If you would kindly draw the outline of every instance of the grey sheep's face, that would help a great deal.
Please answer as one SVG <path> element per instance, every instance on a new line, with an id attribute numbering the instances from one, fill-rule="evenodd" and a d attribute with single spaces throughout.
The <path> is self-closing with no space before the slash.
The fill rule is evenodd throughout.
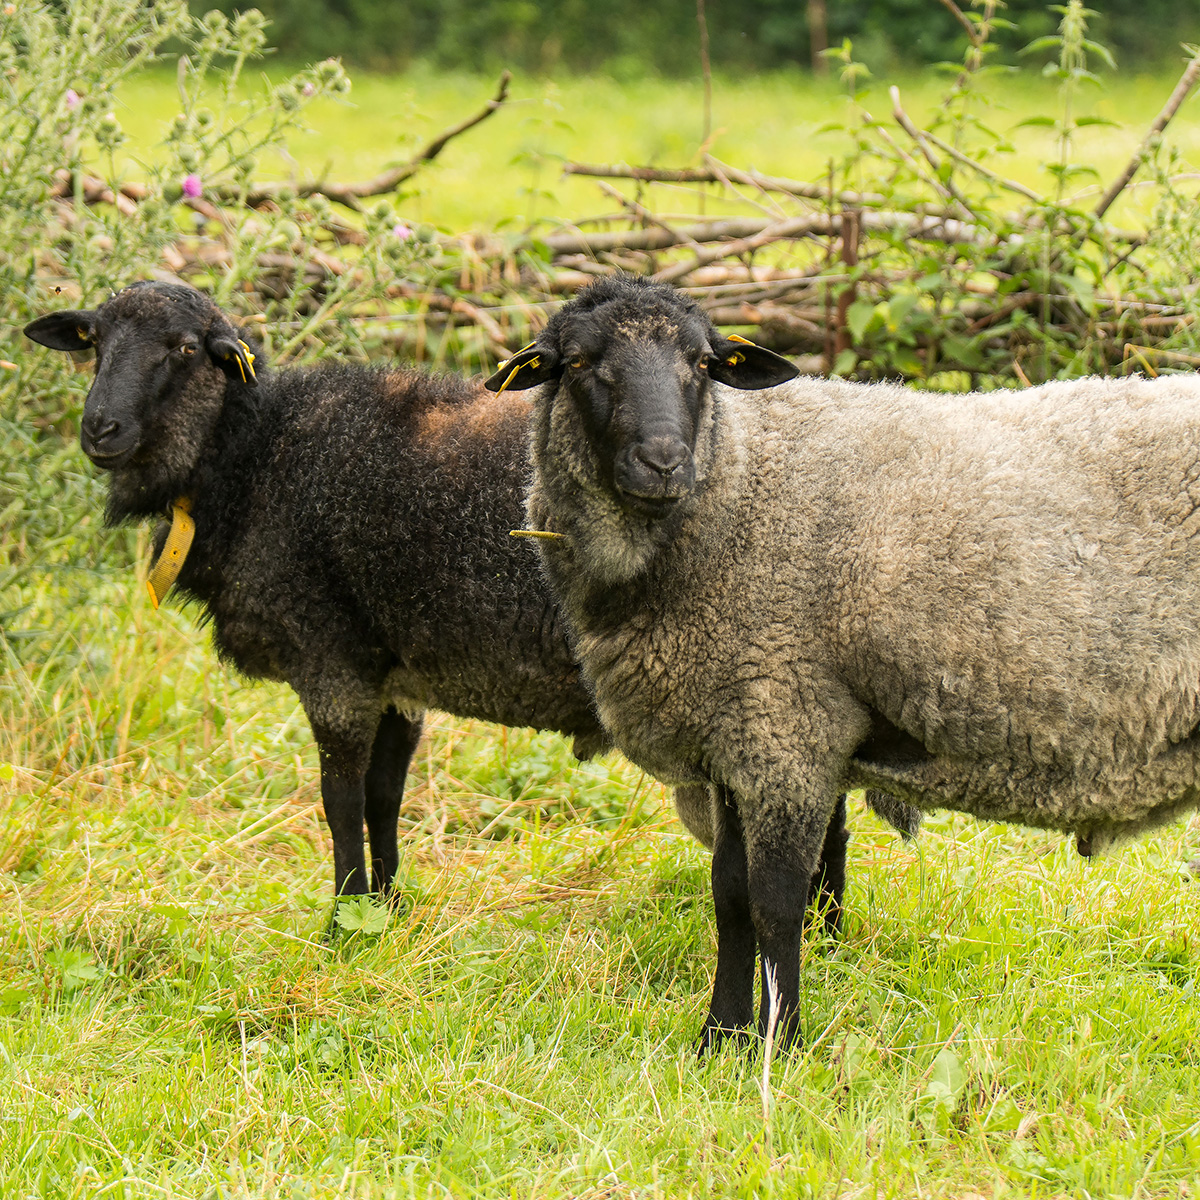
<path id="1" fill-rule="evenodd" d="M 595 458 L 599 477 L 611 486 L 614 496 L 625 510 L 650 519 L 665 517 L 696 483 L 695 447 L 700 415 L 710 384 L 707 371 L 713 356 L 711 344 L 696 330 L 664 322 L 634 320 L 620 325 L 603 338 L 592 326 L 573 331 L 565 346 L 565 367 L 559 386 L 558 401 L 568 400 L 577 413 Z"/>
<path id="2" fill-rule="evenodd" d="M 495 391 L 555 382 L 554 404 L 570 406 L 586 441 L 594 474 L 627 514 L 651 521 L 666 518 L 697 484 L 697 441 L 713 380 L 741 388 L 765 388 L 794 377 L 797 371 L 787 360 L 739 338 L 723 338 L 695 302 L 666 286 L 631 277 L 618 277 L 593 284 L 553 318 L 537 341 L 514 356 L 486 384 Z"/>
<path id="3" fill-rule="evenodd" d="M 33 340 L 56 350 L 73 351 L 94 348 L 96 356 L 95 376 L 86 400 L 81 427 L 81 446 L 94 465 L 106 471 L 140 476 L 145 487 L 167 486 L 170 477 L 182 477 L 191 469 L 221 410 L 228 377 L 253 382 L 253 356 L 228 320 L 202 294 L 178 285 L 147 283 L 128 287 L 94 310 L 70 310 L 49 314 L 31 323 L 24 332 Z"/>

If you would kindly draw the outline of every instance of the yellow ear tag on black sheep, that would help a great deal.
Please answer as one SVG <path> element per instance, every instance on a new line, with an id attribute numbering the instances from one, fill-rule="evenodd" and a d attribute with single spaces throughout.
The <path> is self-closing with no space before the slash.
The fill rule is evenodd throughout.
<path id="1" fill-rule="evenodd" d="M 247 371 L 249 371 L 249 376 L 256 379 L 256 374 L 253 365 L 255 357 L 246 343 L 239 339 L 238 344 L 242 349 L 242 353 L 232 355 L 238 365 L 243 382 L 247 382 Z"/>
<path id="2" fill-rule="evenodd" d="M 506 390 L 521 370 L 527 367 L 535 370 L 540 364 L 540 356 L 536 356 L 526 362 L 516 364 L 506 377 L 500 387 L 496 389 L 497 394 L 501 393 Z M 517 352 L 514 358 L 518 357 L 533 348 L 536 343 L 530 343 Z M 498 365 L 498 370 L 502 370 L 514 359 L 510 359 Z"/>

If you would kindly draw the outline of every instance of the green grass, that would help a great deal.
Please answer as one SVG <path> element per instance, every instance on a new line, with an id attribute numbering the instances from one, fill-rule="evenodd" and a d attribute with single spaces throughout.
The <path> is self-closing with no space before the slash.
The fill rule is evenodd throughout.
<path id="1" fill-rule="evenodd" d="M 706 855 L 679 830 L 662 790 L 617 757 L 576 765 L 561 739 L 438 719 L 414 762 L 403 821 L 402 906 L 393 914 L 359 905 L 346 923 L 363 927 L 326 941 L 332 861 L 308 727 L 287 689 L 247 684 L 217 664 L 192 613 L 150 609 L 143 587 L 147 538 L 101 530 L 102 491 L 71 444 L 13 424 L 3 443 L 39 466 L 5 461 L 0 610 L 0 1197 L 492 1197 L 817 1196 L 831 1197 L 1184 1196 L 1200 1194 L 1200 884 L 1185 867 L 1200 854 L 1200 817 L 1144 840 L 1111 859 L 1085 864 L 1062 838 L 938 816 L 911 848 L 854 805 L 846 935 L 838 945 L 812 941 L 803 965 L 806 1046 L 771 1064 L 765 1105 L 761 1063 L 729 1052 L 701 1065 L 691 1051 L 705 1009 L 715 953 Z M 695 159 L 699 137 L 699 88 L 652 81 L 636 88 L 597 79 L 516 83 L 523 102 L 452 144 L 406 203 L 411 213 L 453 230 L 610 209 L 592 185 L 514 160 L 524 153 L 681 164 Z M 362 178 L 454 119 L 490 91 L 490 80 L 422 75 L 357 79 L 354 108 L 326 106 L 296 154 L 300 171 Z M 815 131 L 843 105 L 835 93 L 780 76 L 716 86 L 717 154 L 801 178 L 819 173 L 838 141 Z M 1115 170 L 1174 80 L 1128 79 L 1103 99 L 1129 131 L 1090 133 L 1103 174 Z M 122 94 L 134 152 L 146 152 L 173 82 L 164 74 Z M 1001 125 L 1051 106 L 1049 86 L 1031 82 Z M 904 92 L 918 116 L 933 102 L 935 84 L 913 79 Z M 1179 136 L 1195 139 L 1194 101 L 1179 119 Z"/>
<path id="2" fill-rule="evenodd" d="M 399 912 L 355 911 L 361 929 L 328 942 L 330 855 L 309 734 L 287 690 L 246 684 L 217 666 L 188 613 L 150 609 L 128 555 L 144 561 L 145 539 L 100 534 L 92 522 L 77 532 L 96 554 L 41 578 L 4 653 L 0 791 L 0 1196 L 33 1196 L 825 1196 L 1192 1195 L 1200 1151 L 1199 884 L 1184 867 L 1200 845 L 1200 819 L 1139 843 L 1115 858 L 1085 865 L 1059 837 L 935 817 L 912 848 L 855 806 L 847 929 L 841 944 L 810 943 L 803 968 L 807 1047 L 772 1064 L 765 1120 L 760 1065 L 731 1052 L 699 1065 L 691 1048 L 705 1008 L 714 956 L 706 855 L 678 829 L 661 791 L 617 757 L 577 766 L 562 739 L 438 720 L 409 777 Z M 63 604 L 81 583 L 82 572 L 90 603 Z"/>
<path id="3" fill-rule="evenodd" d="M 601 195 L 594 181 L 560 175 L 559 164 L 566 159 L 675 166 L 696 164 L 701 153 L 702 91 L 699 83 L 651 79 L 632 84 L 598 76 L 514 80 L 510 105 L 449 144 L 438 160 L 413 179 L 405 213 L 449 231 L 488 230 L 510 223 L 518 229 L 535 218 L 576 219 L 614 210 L 613 201 Z M 311 109 L 310 130 L 288 147 L 292 158 L 262 163 L 265 178 L 327 177 L 343 181 L 368 179 L 389 164 L 407 158 L 429 139 L 479 107 L 495 90 L 495 79 L 418 70 L 395 76 L 356 74 L 348 102 L 321 101 Z M 802 179 L 820 179 L 846 147 L 845 136 L 824 126 L 846 119 L 846 97 L 835 85 L 817 83 L 805 75 L 777 73 L 743 79 L 715 80 L 712 152 L 729 163 Z M 1123 167 L 1174 86 L 1176 74 L 1106 75 L 1102 87 L 1083 91 L 1079 115 L 1103 116 L 1120 127 L 1095 126 L 1079 131 L 1075 160 L 1095 166 L 1105 184 Z M 1053 136 L 1047 129 L 1015 127 L 1025 119 L 1059 113 L 1056 88 L 1030 68 L 1015 83 L 1009 75 L 994 76 L 985 90 L 993 103 L 978 114 L 996 130 L 1012 132 L 1020 153 L 995 160 L 997 170 L 1049 192 L 1052 180 L 1039 164 L 1054 157 Z M 131 136 L 130 155 L 149 154 L 175 101 L 173 74 L 141 76 L 121 94 L 120 119 Z M 931 71 L 899 82 L 905 104 L 917 120 L 930 118 L 946 87 L 946 79 Z M 1168 138 L 1188 156 L 1200 151 L 1199 99 L 1192 97 L 1176 117 Z M 694 212 L 697 204 L 694 189 L 659 189 L 652 193 L 651 206 L 662 212 Z M 890 123 L 890 101 L 882 81 L 867 95 L 866 108 Z M 1113 218 L 1132 211 L 1129 202 Z"/>

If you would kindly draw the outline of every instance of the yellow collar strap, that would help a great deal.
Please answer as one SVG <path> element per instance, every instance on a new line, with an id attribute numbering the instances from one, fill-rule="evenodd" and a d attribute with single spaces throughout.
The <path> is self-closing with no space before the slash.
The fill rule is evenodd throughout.
<path id="1" fill-rule="evenodd" d="M 172 507 L 171 524 L 162 552 L 150 572 L 146 583 L 152 603 L 156 609 L 179 575 L 193 541 L 195 525 L 190 513 L 192 502 L 187 496 L 176 499 Z"/>

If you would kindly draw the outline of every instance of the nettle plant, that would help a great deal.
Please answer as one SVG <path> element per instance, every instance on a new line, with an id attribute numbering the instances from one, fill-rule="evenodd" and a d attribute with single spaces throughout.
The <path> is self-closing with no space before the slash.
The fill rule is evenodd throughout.
<path id="1" fill-rule="evenodd" d="M 1059 17 L 1058 31 L 1023 48 L 1028 62 L 1049 55 L 1041 74 L 1057 82 L 1057 111 L 1028 118 L 1002 131 L 1000 104 L 984 82 L 1019 69 L 994 63 L 996 33 L 1015 28 L 1002 16 L 1002 0 L 974 0 L 969 10 L 956 9 L 968 38 L 963 60 L 939 65 L 952 79 L 926 128 L 918 127 L 904 110 L 898 88 L 890 88 L 890 113 L 875 108 L 867 72 L 847 41 L 829 52 L 847 86 L 850 117 L 834 126 L 850 136 L 850 151 L 830 166 L 830 193 L 845 188 L 882 194 L 884 208 L 944 221 L 942 241 L 877 230 L 834 271 L 850 284 L 830 288 L 830 304 L 840 299 L 845 336 L 834 370 L 862 378 L 897 376 L 921 379 L 928 386 L 1015 384 L 1150 364 L 1137 352 L 1144 321 L 1179 317 L 1178 342 L 1155 337 L 1158 367 L 1195 365 L 1174 351 L 1190 349 L 1196 296 L 1193 265 L 1182 251 L 1197 222 L 1188 169 L 1155 128 L 1142 146 L 1137 166 L 1145 175 L 1137 187 L 1154 189 L 1143 229 L 1126 229 L 1112 223 L 1110 209 L 1129 184 L 1135 170 L 1108 186 L 1077 148 L 1079 131 L 1115 122 L 1080 112 L 1085 92 L 1104 87 L 1097 68 L 1116 69 L 1110 50 L 1087 36 L 1091 11 L 1078 0 L 1048 7 Z M 1026 134 L 1039 139 L 1025 154 L 1037 155 L 1045 186 L 1035 188 L 1005 175 Z M 1190 63 L 1179 86 L 1195 82 L 1197 48 L 1185 46 Z"/>
<path id="2" fill-rule="evenodd" d="M 272 349 L 301 359 L 324 348 L 358 347 L 351 318 L 386 297 L 387 284 L 427 254 L 427 246 L 383 200 L 362 213 L 336 215 L 324 196 L 304 196 L 297 187 L 257 184 L 260 161 L 303 127 L 305 109 L 318 98 L 346 95 L 351 85 L 340 63 L 330 60 L 256 89 L 242 81 L 246 64 L 266 53 L 266 20 L 254 9 L 230 19 L 218 11 L 193 19 L 182 0 L 70 0 L 61 4 L 5 4 L 0 11 L 0 85 L 7 92 L 0 116 L 0 283 L 7 306 L 3 356 L 19 360 L 28 357 L 13 328 L 57 303 L 96 303 L 111 291 L 155 272 L 173 272 L 212 292 L 220 305 L 248 315 L 265 315 L 267 329 L 285 331 L 283 344 Z M 116 92 L 121 81 L 155 63 L 166 44 L 183 48 L 177 59 L 178 111 L 165 119 L 162 141 L 144 164 L 124 162 Z M 51 367 L 38 356 L 40 392 Z"/>

